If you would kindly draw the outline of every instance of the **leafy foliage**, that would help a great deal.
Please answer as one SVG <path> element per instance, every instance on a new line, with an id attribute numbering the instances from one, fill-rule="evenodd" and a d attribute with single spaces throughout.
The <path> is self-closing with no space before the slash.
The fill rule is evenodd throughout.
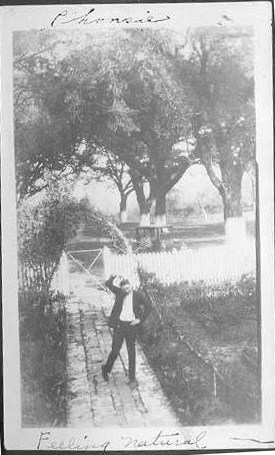
<path id="1" fill-rule="evenodd" d="M 19 294 L 20 326 L 21 363 L 22 397 L 22 426 L 35 426 L 39 425 L 60 426 L 66 424 L 66 314 L 64 306 L 64 298 L 58 295 L 58 301 L 54 300 L 52 296 L 46 293 L 31 290 Z M 34 311 L 35 307 L 48 309 L 42 312 Z"/>
<path id="2" fill-rule="evenodd" d="M 129 114 L 134 124 L 130 129 L 124 128 L 119 122 L 112 135 L 108 131 L 108 137 L 103 136 L 103 140 L 129 167 L 139 204 L 141 204 L 141 197 L 139 193 L 143 190 L 140 183 L 144 179 L 150 183 L 150 193 L 149 198 L 154 199 L 161 190 L 165 195 L 183 174 L 189 165 L 185 155 L 172 151 L 172 147 L 189 128 L 190 104 L 188 87 L 178 78 L 174 62 L 164 53 L 160 51 L 163 40 L 161 33 L 148 31 L 129 30 L 128 35 L 128 41 L 123 42 L 123 60 L 120 54 L 113 53 L 120 56 L 116 63 L 116 70 L 124 84 L 120 87 L 120 95 L 129 109 Z M 124 61 L 127 56 L 127 67 Z"/>
<path id="3" fill-rule="evenodd" d="M 189 71 L 182 70 L 186 77 L 191 77 L 190 82 L 197 98 L 196 105 L 196 113 L 193 117 L 193 132 L 197 141 L 197 146 L 194 153 L 205 167 L 212 183 L 218 190 L 223 200 L 225 217 L 241 215 L 241 182 L 244 171 L 254 166 L 255 162 L 255 119 L 253 62 L 252 31 L 248 28 L 235 27 L 218 31 L 213 28 L 201 28 L 191 34 L 190 43 L 192 50 Z M 220 167 L 221 179 L 216 173 L 213 163 Z"/>
<path id="4" fill-rule="evenodd" d="M 27 265 L 44 262 L 48 262 L 53 265 L 58 263 L 62 252 L 69 238 L 73 237 L 83 218 L 85 211 L 81 205 L 69 195 L 69 191 L 68 184 L 58 183 L 55 180 L 50 183 L 49 189 L 38 197 L 25 201 L 19 206 L 18 215 L 18 240 L 20 260 Z"/>
<path id="5" fill-rule="evenodd" d="M 92 209 L 84 199 L 80 204 L 70 195 L 70 182 L 58 182 L 48 175 L 49 185 L 47 190 L 21 203 L 18 212 L 18 236 L 20 267 L 29 271 L 38 269 L 39 276 L 33 280 L 32 285 L 19 291 L 21 365 L 23 394 L 23 424 L 29 426 L 45 425 L 54 426 L 64 425 L 66 418 L 66 319 L 64 303 L 64 296 L 57 294 L 54 298 L 49 289 L 53 274 L 59 262 L 62 251 L 70 238 L 75 236 L 77 228 L 83 223 L 89 223 L 102 234 L 112 237 L 114 242 L 122 248 L 127 241 L 109 218 Z M 40 281 L 44 284 L 40 288 Z"/>
<path id="6" fill-rule="evenodd" d="M 159 167 L 169 159 L 169 152 L 173 144 L 183 132 L 188 105 L 182 83 L 173 79 L 173 65 L 159 51 L 162 39 L 148 31 L 131 31 L 114 34 L 111 40 L 108 34 L 99 40 L 93 36 L 85 42 L 81 51 L 74 52 L 69 48 L 63 59 L 58 56 L 59 47 L 39 53 L 25 54 L 19 45 L 15 53 L 15 107 L 16 129 L 16 149 L 19 191 L 23 195 L 36 190 L 35 183 L 47 169 L 63 171 L 68 165 L 77 170 L 83 164 L 92 165 L 91 156 L 96 149 L 96 144 L 102 143 L 120 156 L 128 157 L 132 167 L 148 177 L 147 168 L 156 176 L 156 167 L 154 161 L 159 156 Z M 146 156 L 150 158 L 153 152 L 151 164 L 142 163 Z M 85 140 L 85 146 L 80 155 L 79 146 Z M 27 178 L 31 170 L 32 178 Z"/>
<path id="7" fill-rule="evenodd" d="M 98 231 L 99 235 L 105 235 L 113 240 L 114 244 L 122 250 L 130 249 L 130 244 L 117 227 L 111 218 L 94 209 L 90 206 L 88 201 L 84 199 L 80 203 L 71 196 L 70 182 L 51 180 L 51 176 L 47 176 L 50 184 L 47 190 L 32 198 L 30 198 L 21 203 L 18 210 L 18 249 L 21 268 L 36 270 L 39 275 L 33 285 L 37 286 L 40 281 L 46 286 L 49 286 L 54 272 L 59 263 L 62 252 L 66 247 L 68 241 L 75 236 L 79 227 L 83 224 L 92 226 L 94 230 Z"/>
<path id="8" fill-rule="evenodd" d="M 78 80 L 78 75 L 70 65 L 71 60 L 69 56 L 72 51 L 70 39 L 66 36 L 57 34 L 44 36 L 44 46 L 42 46 L 36 32 L 29 34 L 17 34 L 15 41 L 14 58 L 14 99 L 15 121 L 15 144 L 17 179 L 19 198 L 36 193 L 44 187 L 43 180 L 45 172 L 57 171 L 60 177 L 64 172 L 79 172 L 86 158 L 85 164 L 90 164 L 90 158 L 85 153 L 81 145 L 85 139 L 85 128 L 89 128 L 89 134 L 93 133 L 93 124 L 102 123 L 102 110 L 98 108 L 97 98 L 102 102 L 102 96 L 105 92 L 104 87 L 99 85 L 96 93 L 92 91 L 94 87 L 93 78 L 89 75 L 90 85 L 85 84 Z M 81 128 L 84 116 L 89 120 L 89 124 Z M 33 37 L 34 43 L 30 46 L 30 37 Z M 98 60 L 95 52 L 94 59 L 91 64 Z M 80 98 L 80 90 L 84 97 Z M 64 37 L 67 43 L 64 47 Z"/>
<path id="9" fill-rule="evenodd" d="M 81 169 L 94 166 L 96 153 L 102 148 L 119 158 L 118 162 L 127 164 L 139 205 L 150 205 L 156 198 L 156 212 L 165 211 L 165 196 L 178 181 L 190 165 L 198 161 L 205 165 L 210 179 L 220 192 L 225 206 L 235 206 L 228 215 L 240 212 L 240 184 L 243 173 L 253 162 L 255 153 L 255 141 L 254 84 L 253 76 L 251 31 L 246 28 L 234 27 L 221 29 L 213 27 L 196 29 L 184 37 L 168 31 L 144 29 L 129 29 L 74 36 L 75 44 L 62 32 L 45 35 L 42 50 L 37 33 L 18 35 L 15 41 L 14 66 L 15 141 L 18 190 L 20 197 L 38 192 L 45 185 L 44 176 L 46 171 L 78 173 Z M 214 162 L 220 166 L 222 179 L 218 178 L 212 166 Z M 143 182 L 150 182 L 150 194 L 145 198 Z M 34 42 L 30 46 L 30 37 Z"/>

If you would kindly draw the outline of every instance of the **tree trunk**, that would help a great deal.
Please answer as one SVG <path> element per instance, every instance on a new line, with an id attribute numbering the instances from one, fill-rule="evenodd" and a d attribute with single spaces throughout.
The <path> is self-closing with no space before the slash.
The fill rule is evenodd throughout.
<path id="1" fill-rule="evenodd" d="M 121 224 L 126 222 L 127 220 L 127 195 L 123 194 L 121 194 L 120 207 L 120 222 Z"/>
<path id="2" fill-rule="evenodd" d="M 211 134 L 200 136 L 199 130 L 202 125 L 202 120 L 200 117 L 195 125 L 193 126 L 194 134 L 197 140 L 197 153 L 199 154 L 201 162 L 205 167 L 208 175 L 212 183 L 218 190 L 223 202 L 224 221 L 225 225 L 226 241 L 233 242 L 241 248 L 242 242 L 246 239 L 245 222 L 242 216 L 241 193 L 241 186 L 243 174 L 243 169 L 241 161 L 238 156 L 233 153 L 228 147 L 221 131 L 216 131 L 215 141 Z M 212 160 L 212 149 L 214 142 L 220 151 L 220 167 L 222 179 L 216 175 Z"/>
<path id="3" fill-rule="evenodd" d="M 243 172 L 241 164 L 229 159 L 224 163 L 220 167 L 222 175 L 222 180 L 217 176 L 212 163 L 211 156 L 204 151 L 201 158 L 201 162 L 205 167 L 208 175 L 212 183 L 218 190 L 223 202 L 224 216 L 224 222 L 229 218 L 236 217 L 242 217 L 241 194 L 241 187 Z M 200 150 L 203 150 L 202 145 Z"/>
<path id="4" fill-rule="evenodd" d="M 219 191 L 223 201 L 224 217 L 225 227 L 226 241 L 231 243 L 235 243 L 241 245 L 245 240 L 246 234 L 245 221 L 242 216 L 241 193 L 241 189 L 242 173 L 235 173 L 234 177 L 231 176 L 230 186 L 226 187 L 224 186 L 219 189 Z"/>
<path id="5" fill-rule="evenodd" d="M 224 211 L 224 218 L 225 222 L 228 218 L 238 217 L 236 218 L 242 217 L 242 207 L 241 203 L 242 193 L 241 194 L 243 171 L 240 162 L 228 159 L 226 163 L 222 166 L 221 165 L 222 179 L 224 184 L 219 189 L 223 201 Z"/>
<path id="6" fill-rule="evenodd" d="M 142 226 L 150 225 L 150 211 L 153 201 L 153 194 L 152 187 L 150 187 L 150 193 L 148 197 L 145 196 L 143 181 L 142 183 L 139 178 L 135 176 L 132 176 L 132 181 L 136 196 L 139 207 L 140 213 L 139 225 Z"/>
<path id="7" fill-rule="evenodd" d="M 224 217 L 225 222 L 228 218 L 237 217 L 242 217 L 241 193 L 241 187 L 242 186 L 238 185 L 237 186 L 232 184 L 230 188 L 222 188 L 219 190 L 223 201 Z"/>
<path id="8" fill-rule="evenodd" d="M 217 176 L 211 162 L 211 158 L 205 154 L 202 160 L 210 179 L 213 184 L 218 190 L 223 202 L 223 207 L 226 239 L 226 241 L 230 243 L 239 243 L 244 242 L 246 237 L 245 226 L 245 222 L 242 216 L 241 193 L 241 187 L 243 172 L 241 164 L 233 160 L 228 159 L 221 167 L 220 165 L 222 176 L 222 180 Z"/>
<path id="9" fill-rule="evenodd" d="M 140 217 L 139 224 L 141 226 L 146 226 L 150 225 L 151 215 L 150 217 L 150 212 L 151 204 L 149 204 L 145 201 L 139 204 L 140 213 Z"/>
<path id="10" fill-rule="evenodd" d="M 160 192 L 156 196 L 155 215 L 155 224 L 158 226 L 166 226 L 167 224 L 166 204 L 166 193 Z"/>

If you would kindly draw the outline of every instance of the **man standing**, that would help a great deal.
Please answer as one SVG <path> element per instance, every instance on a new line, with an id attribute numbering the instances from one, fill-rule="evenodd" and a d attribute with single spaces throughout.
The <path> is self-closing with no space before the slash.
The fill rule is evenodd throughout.
<path id="1" fill-rule="evenodd" d="M 107 360 L 106 364 L 102 366 L 102 375 L 104 380 L 108 381 L 108 376 L 119 353 L 125 338 L 128 353 L 129 369 L 129 384 L 136 384 L 135 376 L 136 366 L 136 350 L 135 345 L 137 330 L 151 312 L 151 306 L 149 301 L 142 292 L 133 291 L 130 283 L 128 279 L 122 279 L 118 284 L 118 278 L 113 275 L 104 283 L 116 295 L 115 302 L 109 320 L 109 327 L 114 329 L 113 335 L 112 348 Z"/>

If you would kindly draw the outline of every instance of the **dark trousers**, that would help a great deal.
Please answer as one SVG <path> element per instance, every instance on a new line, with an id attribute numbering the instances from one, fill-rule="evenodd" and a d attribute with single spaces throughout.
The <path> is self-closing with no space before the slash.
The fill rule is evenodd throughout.
<path id="1" fill-rule="evenodd" d="M 129 376 L 130 380 L 135 380 L 136 358 L 136 350 L 135 346 L 136 334 L 136 326 L 131 326 L 129 322 L 118 321 L 119 322 L 113 333 L 112 348 L 106 363 L 106 371 L 110 372 L 123 344 L 125 338 L 128 353 L 129 369 Z"/>

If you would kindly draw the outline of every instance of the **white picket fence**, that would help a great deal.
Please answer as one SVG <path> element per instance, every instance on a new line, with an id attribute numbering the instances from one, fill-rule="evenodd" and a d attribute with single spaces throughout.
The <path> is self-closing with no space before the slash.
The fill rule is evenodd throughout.
<path id="1" fill-rule="evenodd" d="M 160 252 L 126 255 L 117 255 L 112 253 L 106 246 L 103 253 L 104 261 L 105 278 L 114 273 L 115 274 L 129 279 L 135 288 L 139 286 L 139 280 L 137 270 L 138 266 L 150 273 L 154 273 L 157 279 L 163 284 L 168 285 L 174 283 L 189 282 L 197 282 L 202 280 L 207 283 L 216 283 L 228 281 L 237 281 L 243 274 L 248 273 L 255 274 L 256 263 L 255 248 L 254 242 L 250 242 L 236 246 L 228 245 L 201 247 L 197 249 L 186 248 L 169 252 Z"/>
<path id="2" fill-rule="evenodd" d="M 165 285 L 169 285 L 174 283 L 189 282 L 187 283 L 202 281 L 206 283 L 221 283 L 227 281 L 237 281 L 243 274 L 248 273 L 255 274 L 256 265 L 255 242 L 251 241 L 236 245 L 226 245 L 205 247 L 201 247 L 197 249 L 185 248 L 168 252 L 160 252 L 137 254 L 124 254 L 118 255 L 112 252 L 105 246 L 103 250 L 104 274 L 103 280 L 114 274 L 129 279 L 135 289 L 139 286 L 139 277 L 137 271 L 139 267 L 147 272 L 155 274 L 156 278 Z M 54 291 L 58 291 L 67 296 L 70 292 L 69 261 L 66 252 L 63 252 L 59 265 L 52 279 L 50 288 Z M 30 268 L 26 268 L 23 275 L 21 271 L 19 278 L 20 287 L 27 288 L 38 285 L 41 272 L 36 272 Z"/>

